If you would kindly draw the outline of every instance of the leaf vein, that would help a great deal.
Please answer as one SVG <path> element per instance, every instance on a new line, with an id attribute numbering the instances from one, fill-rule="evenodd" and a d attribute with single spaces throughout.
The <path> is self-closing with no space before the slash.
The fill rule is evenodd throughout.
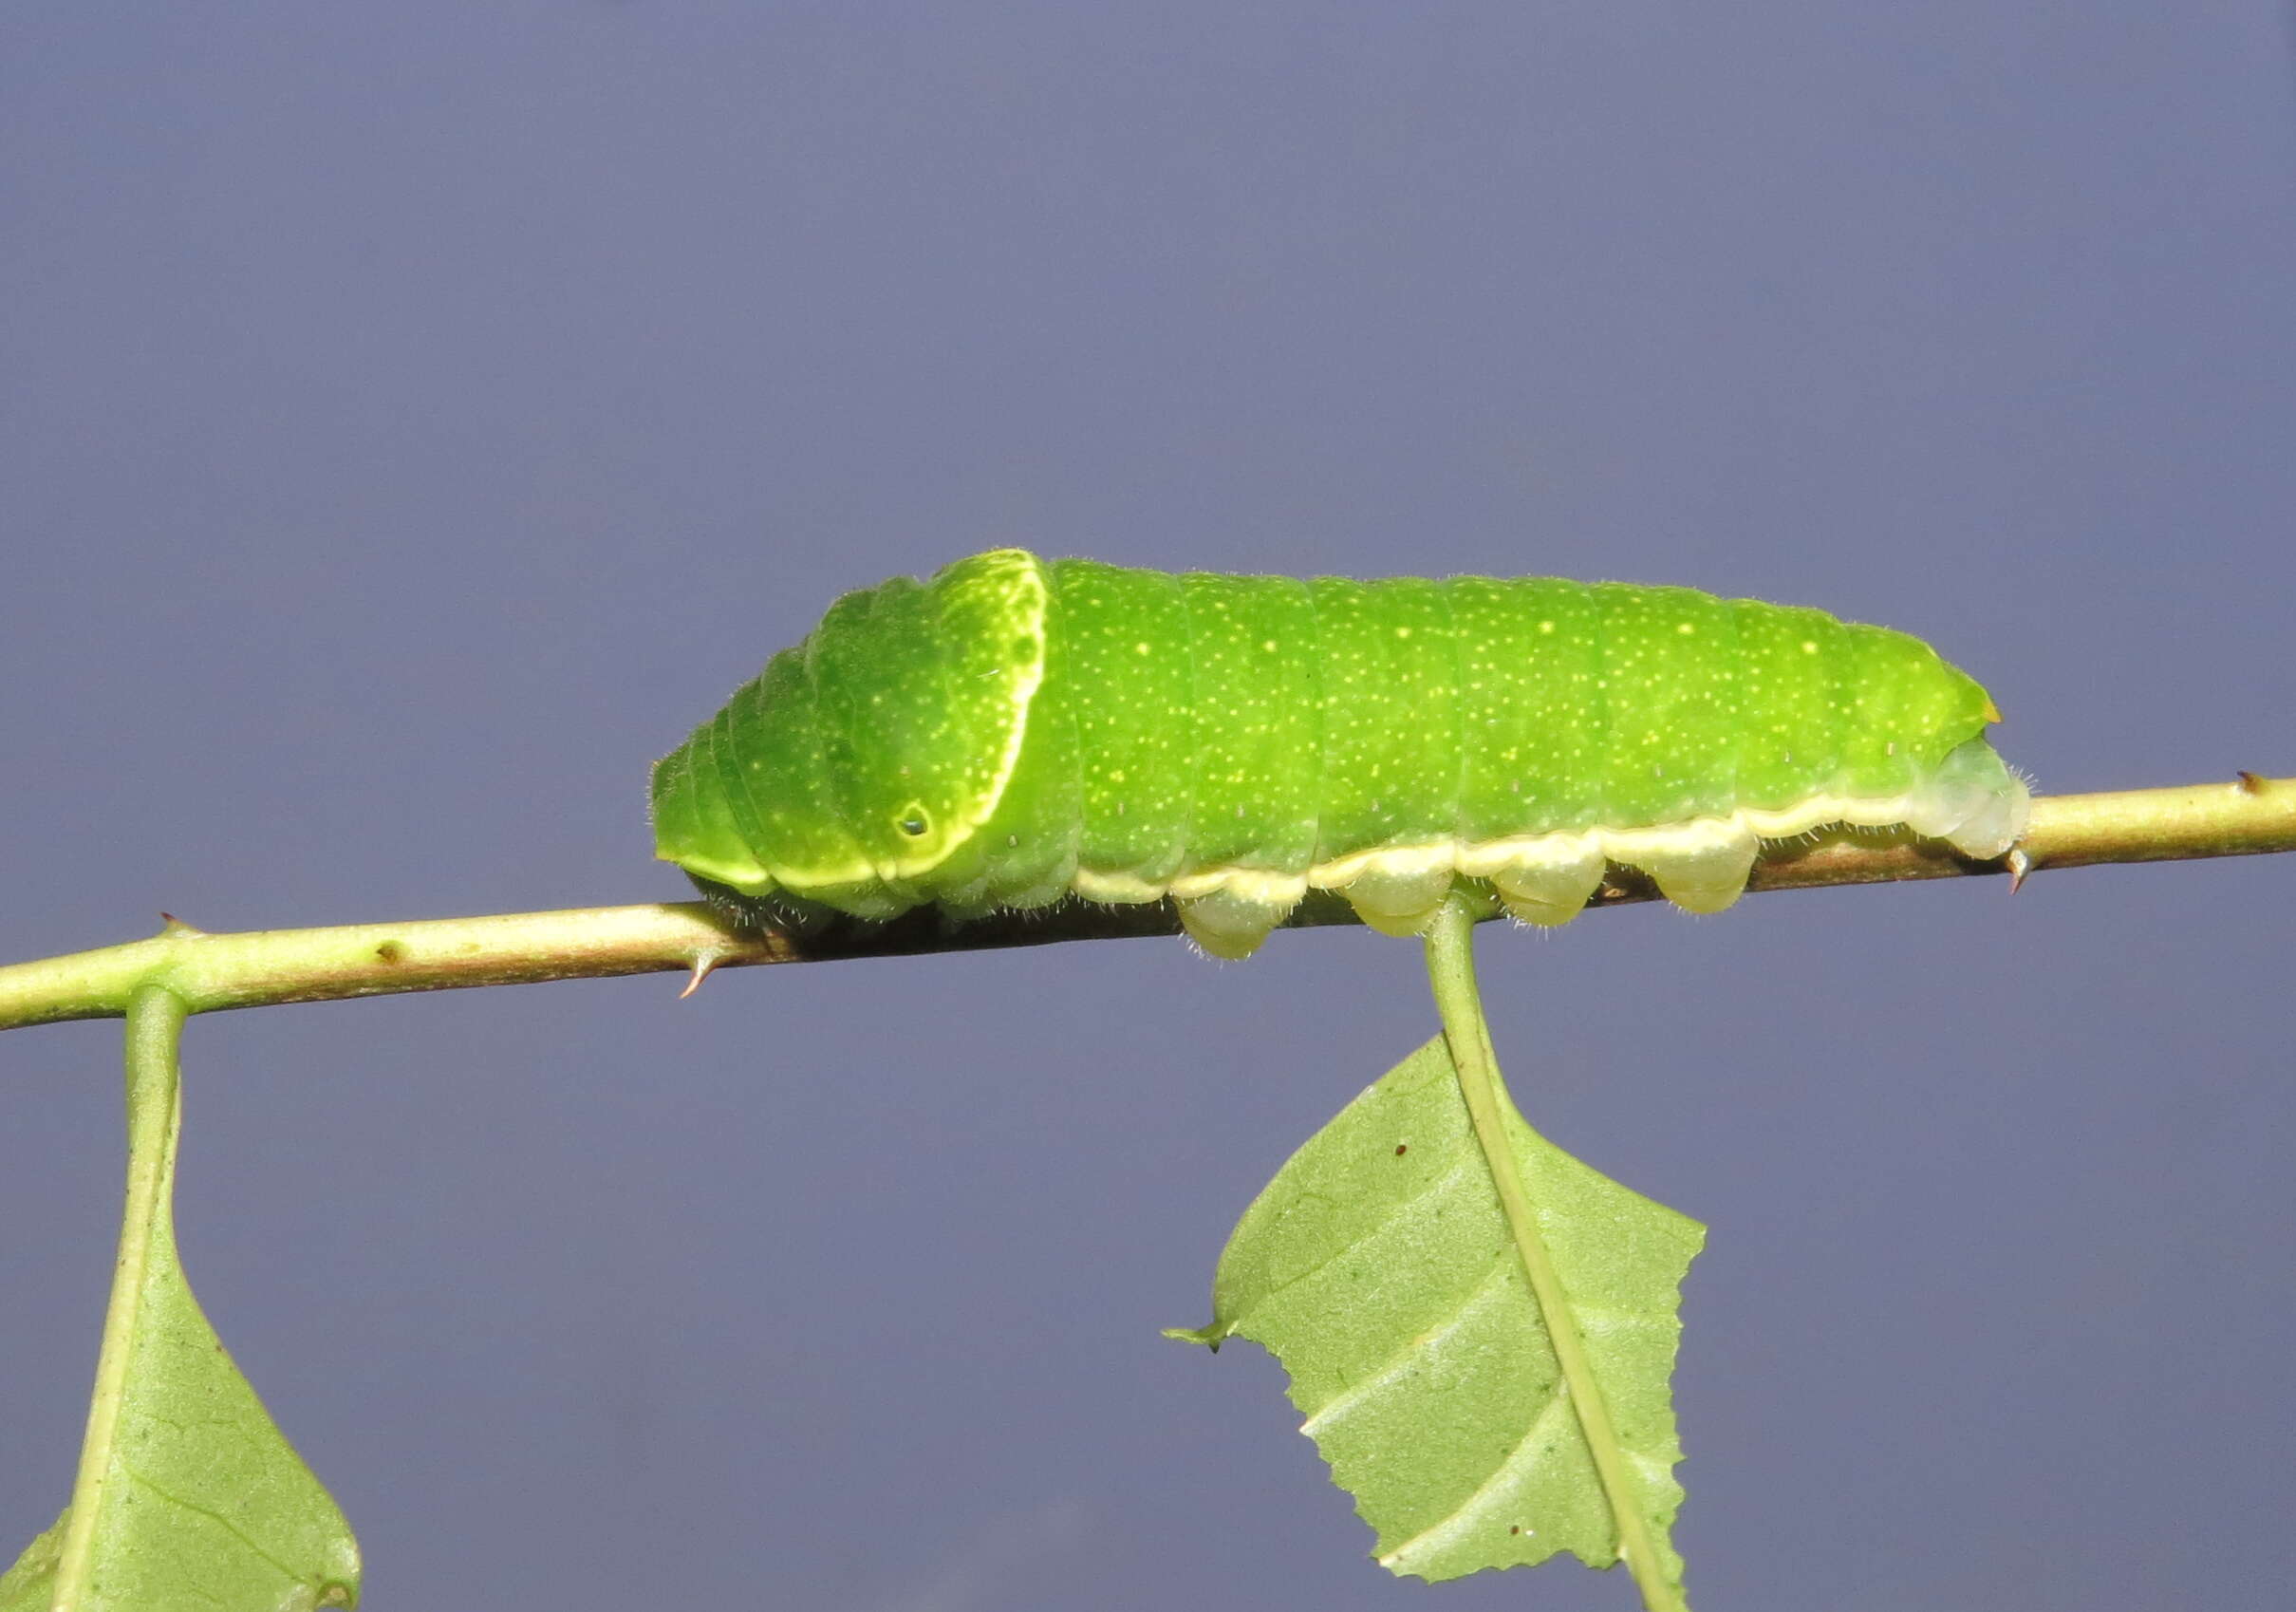
<path id="1" fill-rule="evenodd" d="M 1495 1258 L 1486 1273 L 1438 1326 L 1409 1339 L 1371 1372 L 1321 1405 L 1298 1429 L 1312 1437 L 1317 1429 L 1378 1391 L 1408 1365 L 1420 1359 L 1465 1321 L 1495 1287 L 1503 1293 L 1508 1264 L 1503 1258 Z"/>
<path id="2" fill-rule="evenodd" d="M 1324 1258 L 1297 1273 L 1270 1285 L 1265 1296 L 1272 1298 L 1318 1274 L 1381 1234 L 1391 1223 L 1401 1218 L 1428 1198 L 1447 1190 L 1468 1172 L 1469 1159 L 1463 1155 L 1460 1161 L 1419 1190 L 1396 1202 L 1391 1210 L 1372 1222 L 1364 1231 L 1336 1247 Z"/>
<path id="3" fill-rule="evenodd" d="M 228 1516 L 213 1509 L 197 1504 L 159 1484 L 122 1460 L 119 1466 L 134 1484 L 149 1490 L 167 1503 L 208 1520 L 242 1545 L 255 1557 L 293 1583 L 312 1583 L 310 1575 L 297 1571 L 251 1536 Z"/>
<path id="4" fill-rule="evenodd" d="M 1448 1513 L 1378 1560 L 1392 1571 L 1409 1557 L 1449 1542 L 1480 1518 L 1488 1506 L 1505 1490 L 1502 1488 L 1531 1463 L 1534 1445 L 1540 1442 L 1554 1421 L 1572 1413 L 1563 1381 L 1559 1378 L 1547 1396 L 1545 1404 L 1532 1420 L 1522 1437 L 1482 1484 Z"/>

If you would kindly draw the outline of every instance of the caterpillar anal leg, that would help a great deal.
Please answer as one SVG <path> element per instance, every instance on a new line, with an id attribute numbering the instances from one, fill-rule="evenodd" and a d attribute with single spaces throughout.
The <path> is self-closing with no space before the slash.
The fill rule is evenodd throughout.
<path id="1" fill-rule="evenodd" d="M 2014 792 L 1990 796 L 1966 821 L 1945 837 L 1967 855 L 1988 860 L 2009 851 L 2024 834 L 2030 814 L 2030 801 L 2023 781 L 2012 778 Z"/>
<path id="2" fill-rule="evenodd" d="M 1951 752 L 1905 806 L 1903 819 L 1916 834 L 1945 840 L 1966 854 L 1987 859 L 2003 854 L 2023 835 L 2030 813 L 2029 793 L 2023 779 L 2008 770 L 1988 743 L 1978 739 L 1965 743 Z"/>

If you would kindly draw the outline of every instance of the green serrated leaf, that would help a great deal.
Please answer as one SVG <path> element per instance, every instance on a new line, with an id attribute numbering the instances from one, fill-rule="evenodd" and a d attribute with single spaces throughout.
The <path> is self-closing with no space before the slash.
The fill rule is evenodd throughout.
<path id="1" fill-rule="evenodd" d="M 1284 1364 L 1303 1425 L 1377 1537 L 1376 1558 L 1392 1571 L 1437 1581 L 1572 1552 L 1595 1567 L 1619 1560 L 1619 1532 L 1472 1128 L 1445 1040 L 1428 1041 L 1347 1106 L 1291 1158 L 1242 1216 L 1218 1265 L 1211 1323 L 1171 1336 L 1214 1346 L 1230 1336 L 1260 1342 Z M 1611 1181 L 1540 1137 L 1508 1104 L 1503 1114 L 1524 1189 L 1569 1299 L 1654 1544 L 1674 1584 L 1682 1569 L 1666 1535 L 1683 1496 L 1671 1470 L 1680 1457 L 1669 1385 L 1678 1338 L 1678 1284 L 1703 1241 L 1703 1227 Z"/>
<path id="2" fill-rule="evenodd" d="M 0 1612 L 294 1612 L 356 1604 L 360 1571 L 357 1546 L 340 1510 L 278 1430 L 220 1343 L 182 1276 L 174 1233 L 172 1199 L 179 1112 L 176 1050 L 184 1006 L 162 988 L 139 990 L 128 1012 L 128 1189 L 120 1255 L 73 1504 L 0 1581 Z"/>

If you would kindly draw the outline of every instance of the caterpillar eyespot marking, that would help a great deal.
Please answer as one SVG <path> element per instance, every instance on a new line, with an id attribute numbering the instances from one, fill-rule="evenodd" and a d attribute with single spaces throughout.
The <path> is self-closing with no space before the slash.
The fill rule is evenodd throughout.
<path id="1" fill-rule="evenodd" d="M 1642 869 L 1678 907 L 1718 912 L 1739 896 L 1761 841 L 1797 839 L 1826 824 L 1908 829 L 1984 858 L 2010 850 L 2025 826 L 2028 792 L 1984 737 L 1999 714 L 1984 689 L 1915 638 L 1808 609 L 1667 588 L 1536 578 L 1352 579 L 1164 573 L 1002 549 L 843 596 L 806 642 L 783 651 L 653 771 L 657 852 L 715 896 L 790 917 L 834 911 L 877 921 L 929 904 L 959 917 L 1078 899 L 1113 905 L 1172 900 L 1188 933 L 1207 953 L 1246 957 L 1313 888 L 1339 890 L 1373 928 L 1417 934 L 1459 880 L 1491 889 L 1516 917 L 1544 927 L 1569 922 L 1615 863 Z"/>

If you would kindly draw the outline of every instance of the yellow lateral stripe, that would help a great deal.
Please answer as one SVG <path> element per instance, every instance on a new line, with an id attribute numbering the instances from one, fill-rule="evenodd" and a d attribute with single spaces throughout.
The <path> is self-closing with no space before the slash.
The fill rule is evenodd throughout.
<path id="1" fill-rule="evenodd" d="M 1833 823 L 1873 828 L 1903 825 L 1915 797 L 1911 795 L 1866 798 L 1823 795 L 1782 810 L 1741 809 L 1731 815 L 1637 829 L 1601 829 L 1510 836 L 1470 844 L 1452 837 L 1353 853 L 1291 875 L 1241 867 L 1204 868 L 1162 884 L 1079 868 L 1070 888 L 1083 899 L 1114 904 L 1140 904 L 1168 896 L 1187 900 L 1223 891 L 1272 904 L 1297 902 L 1311 889 L 1340 890 L 1366 873 L 1414 874 L 1447 868 L 1470 877 L 1484 877 L 1516 865 L 1552 865 L 1597 850 L 1606 861 L 1638 867 L 1643 861 L 1707 848 L 1719 837 L 1748 832 L 1761 840 L 1786 840 Z"/>

